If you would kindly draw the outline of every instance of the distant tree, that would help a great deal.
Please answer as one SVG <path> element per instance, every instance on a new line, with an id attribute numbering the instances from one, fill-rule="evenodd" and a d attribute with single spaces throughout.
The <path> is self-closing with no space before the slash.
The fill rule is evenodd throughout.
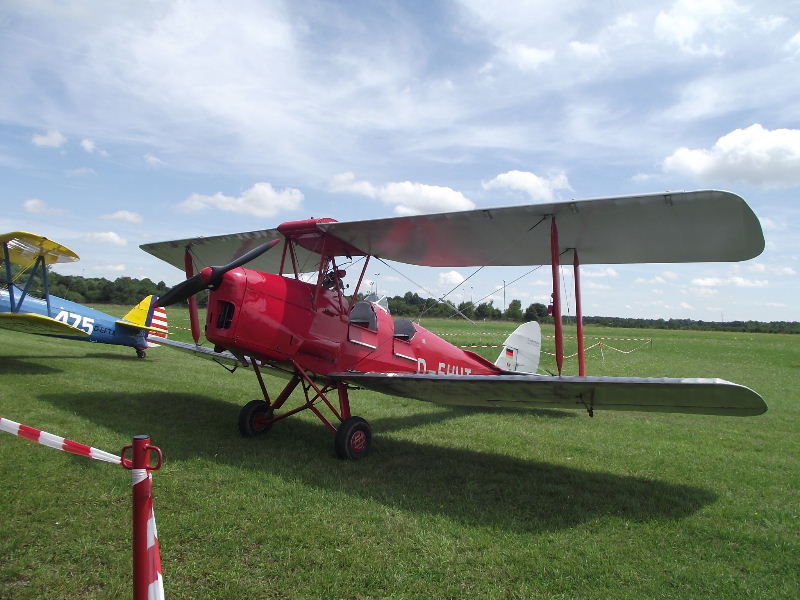
<path id="1" fill-rule="evenodd" d="M 466 301 L 468 302 L 463 302 L 458 305 L 459 312 L 468 318 L 471 319 L 475 318 L 475 305 L 470 301 Z"/>
<path id="2" fill-rule="evenodd" d="M 548 317 L 549 313 L 547 307 L 541 303 L 531 303 L 524 312 L 524 321 L 537 321 L 542 322 Z"/>
<path id="3" fill-rule="evenodd" d="M 519 322 L 523 321 L 524 316 L 521 307 L 521 300 L 513 299 L 509 304 L 505 312 L 504 317 L 507 320 L 512 321 Z"/>

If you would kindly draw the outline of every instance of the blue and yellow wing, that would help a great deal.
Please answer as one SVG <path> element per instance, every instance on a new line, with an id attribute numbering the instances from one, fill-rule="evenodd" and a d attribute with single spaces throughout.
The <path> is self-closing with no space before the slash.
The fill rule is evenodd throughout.
<path id="1" fill-rule="evenodd" d="M 58 320 L 46 316 L 33 313 L 0 313 L 0 327 L 11 330 L 38 335 L 61 336 L 81 337 L 83 338 L 90 337 L 88 333 L 82 329 L 77 328 Z"/>

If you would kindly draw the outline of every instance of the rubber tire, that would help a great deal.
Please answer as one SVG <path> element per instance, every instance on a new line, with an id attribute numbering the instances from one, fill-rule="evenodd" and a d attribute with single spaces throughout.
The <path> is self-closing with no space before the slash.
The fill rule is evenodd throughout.
<path id="1" fill-rule="evenodd" d="M 263 423 L 264 420 L 272 418 L 273 412 L 264 400 L 253 400 L 242 407 L 239 414 L 238 423 L 240 432 L 243 437 L 255 437 L 266 433 L 272 428 L 272 423 Z"/>
<path id="2" fill-rule="evenodd" d="M 146 358 L 146 353 L 144 350 L 138 349 L 136 351 L 137 358 L 142 359 Z"/>
<path id="3" fill-rule="evenodd" d="M 372 436 L 371 429 L 367 421 L 360 417 L 354 416 L 343 421 L 339 426 L 335 435 L 335 439 L 334 444 L 337 457 L 344 460 L 357 460 L 367 455 L 370 449 Z"/>

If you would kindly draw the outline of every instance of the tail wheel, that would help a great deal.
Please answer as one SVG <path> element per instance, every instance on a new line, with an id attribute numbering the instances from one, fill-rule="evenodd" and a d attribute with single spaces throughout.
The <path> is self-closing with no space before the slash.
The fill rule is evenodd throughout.
<path id="1" fill-rule="evenodd" d="M 369 451 L 371 443 L 371 429 L 367 421 L 360 417 L 355 416 L 344 420 L 339 426 L 335 435 L 335 449 L 338 458 L 348 460 L 357 460 L 367 455 Z"/>
<path id="2" fill-rule="evenodd" d="M 136 354 L 139 359 L 143 359 L 146 357 L 146 353 L 144 350 L 138 349 L 136 350 Z"/>
<path id="3" fill-rule="evenodd" d="M 274 412 L 264 400 L 253 400 L 242 407 L 239 414 L 238 424 L 241 435 L 245 437 L 253 437 L 264 434 L 269 431 L 272 426 L 271 420 Z"/>

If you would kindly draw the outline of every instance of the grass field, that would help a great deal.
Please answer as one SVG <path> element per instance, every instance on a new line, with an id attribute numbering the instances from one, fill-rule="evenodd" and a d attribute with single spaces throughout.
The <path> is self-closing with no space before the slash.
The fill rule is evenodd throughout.
<path id="1" fill-rule="evenodd" d="M 800 598 L 799 408 L 800 336 L 586 328 L 589 336 L 652 338 L 652 343 L 606 340 L 606 347 L 589 351 L 589 372 L 597 375 L 717 376 L 750 386 L 761 393 L 771 409 L 763 416 L 747 418 L 600 412 L 592 419 L 582 412 L 453 409 L 361 391 L 351 393 L 353 412 L 370 420 L 374 433 L 372 453 L 360 462 L 343 462 L 334 458 L 332 437 L 311 414 L 278 423 L 265 438 L 242 439 L 235 424 L 240 406 L 259 395 L 255 379 L 247 372 L 226 373 L 221 367 L 165 348 L 150 351 L 147 360 L 137 360 L 132 349 L 53 340 L 5 331 L 0 334 L 0 415 L 116 454 L 136 434 L 148 433 L 165 454 L 164 468 L 154 474 L 154 494 L 167 598 Z M 130 598 L 130 478 L 126 471 L 0 434 L 0 598 Z M 512 326 L 500 323 L 473 325 L 455 321 L 427 321 L 422 324 L 457 344 L 499 344 Z M 185 314 L 171 309 L 171 325 L 185 325 Z M 283 382 L 268 380 L 273 390 Z M 553 369 L 549 356 L 542 367 Z"/>

